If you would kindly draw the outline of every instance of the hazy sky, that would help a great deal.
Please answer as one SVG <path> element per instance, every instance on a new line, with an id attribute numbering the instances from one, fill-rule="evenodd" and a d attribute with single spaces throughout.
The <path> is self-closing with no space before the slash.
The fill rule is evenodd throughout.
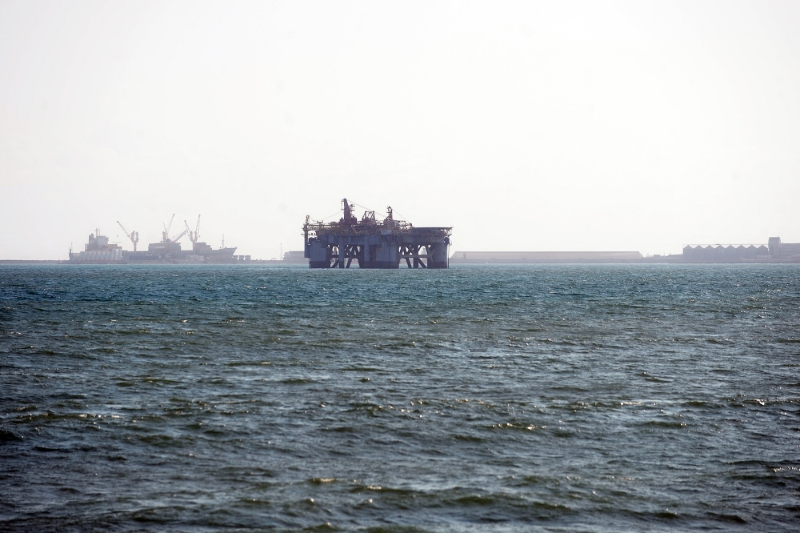
<path id="1" fill-rule="evenodd" d="M 175 230 L 202 214 L 201 237 L 217 248 L 223 237 L 241 253 L 266 259 L 303 246 L 300 231 L 306 213 L 317 219 L 336 213 L 342 197 L 383 212 L 387 205 L 415 225 L 454 225 L 453 250 L 638 250 L 644 253 L 678 252 L 687 243 L 765 243 L 769 235 L 800 243 L 800 1 L 643 2 L 330 2 L 0 1 L 0 259 L 65 259 L 71 242 L 79 250 L 95 227 L 131 249 L 116 220 L 140 232 L 140 246 L 160 240 L 161 223 L 176 214 Z"/>

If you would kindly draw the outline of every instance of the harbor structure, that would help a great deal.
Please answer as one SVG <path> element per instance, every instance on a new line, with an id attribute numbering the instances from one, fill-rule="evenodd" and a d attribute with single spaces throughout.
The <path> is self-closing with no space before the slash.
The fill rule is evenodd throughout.
<path id="1" fill-rule="evenodd" d="M 304 258 L 308 259 L 310 268 L 350 268 L 354 259 L 359 268 L 382 269 L 397 269 L 403 261 L 410 268 L 429 268 L 440 269 L 447 268 L 452 227 L 414 227 L 411 223 L 394 218 L 392 208 L 387 208 L 388 215 L 382 220 L 376 219 L 375 211 L 366 210 L 360 220 L 353 213 L 354 206 L 346 198 L 342 200 L 343 216 L 338 222 L 325 223 L 321 221 L 312 222 L 308 215 L 303 226 L 304 246 Z"/>

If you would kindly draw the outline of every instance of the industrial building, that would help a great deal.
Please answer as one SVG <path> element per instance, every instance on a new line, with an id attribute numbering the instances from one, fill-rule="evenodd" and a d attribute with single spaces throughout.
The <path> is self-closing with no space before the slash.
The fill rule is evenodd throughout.
<path id="1" fill-rule="evenodd" d="M 308 261 L 305 257 L 304 258 L 305 254 L 303 250 L 298 250 L 296 251 L 289 251 L 285 252 L 282 259 L 284 263 L 300 264 L 304 264 Z"/>
<path id="2" fill-rule="evenodd" d="M 683 248 L 683 259 L 687 262 L 708 262 L 712 263 L 735 262 L 739 262 L 747 260 L 767 259 L 770 255 L 767 247 L 763 245 L 720 245 L 688 245 Z"/>
<path id="3" fill-rule="evenodd" d="M 769 262 L 791 262 L 800 261 L 800 243 L 782 243 L 780 237 L 770 237 L 767 245 L 760 244 L 724 244 L 702 245 L 688 245 L 683 248 L 683 262 L 704 263 Z"/>
<path id="4" fill-rule="evenodd" d="M 800 260 L 800 243 L 782 243 L 780 237 L 771 237 L 768 241 L 768 248 L 771 256 L 776 259 L 791 260 Z"/>
<path id="5" fill-rule="evenodd" d="M 353 213 L 354 205 L 343 199 L 343 216 L 338 222 L 326 223 L 319 221 L 310 223 L 308 215 L 303 226 L 304 244 L 304 257 L 309 260 L 309 268 L 349 268 L 354 260 L 360 268 L 397 269 L 404 260 L 409 268 L 447 268 L 452 227 L 416 227 L 405 221 L 394 219 L 392 208 L 387 208 L 388 216 L 381 221 L 377 220 L 374 212 L 366 209 L 360 221 Z"/>
<path id="6" fill-rule="evenodd" d="M 620 263 L 641 261 L 643 257 L 639 251 L 531 251 L 525 252 L 503 251 L 460 251 L 453 254 L 449 261 L 453 264 L 510 264 L 563 263 Z"/>

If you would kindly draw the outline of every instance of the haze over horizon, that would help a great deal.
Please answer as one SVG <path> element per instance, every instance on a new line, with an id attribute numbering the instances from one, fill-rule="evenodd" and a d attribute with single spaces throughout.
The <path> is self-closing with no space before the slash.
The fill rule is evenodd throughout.
<path id="1" fill-rule="evenodd" d="M 202 215 L 201 239 L 217 248 L 222 237 L 240 253 L 265 260 L 302 247 L 301 227 L 307 214 L 314 220 L 336 213 L 343 197 L 384 214 L 387 205 L 416 226 L 454 226 L 452 250 L 635 250 L 646 253 L 677 253 L 689 243 L 766 243 L 769 236 L 800 243 L 800 3 L 788 1 L 624 2 L 98 2 L 0 1 L 0 259 L 66 259 L 70 243 L 79 251 L 96 227 L 126 249 L 133 249 L 115 221 L 140 232 L 139 250 L 160 239 L 163 224 L 175 213 L 173 235 Z"/>

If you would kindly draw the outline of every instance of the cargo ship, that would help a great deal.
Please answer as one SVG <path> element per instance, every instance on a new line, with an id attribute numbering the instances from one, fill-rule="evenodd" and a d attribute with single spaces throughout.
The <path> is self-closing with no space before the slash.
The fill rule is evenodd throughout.
<path id="1" fill-rule="evenodd" d="M 199 215 L 195 231 L 191 230 L 185 220 L 185 230 L 178 235 L 170 238 L 169 233 L 174 218 L 174 214 L 168 225 L 164 224 L 161 242 L 150 243 L 146 251 L 137 251 L 138 235 L 136 231 L 128 232 L 122 224 L 117 222 L 134 246 L 134 251 L 123 250 L 119 244 L 110 243 L 108 237 L 100 234 L 99 229 L 90 235 L 84 251 L 77 252 L 69 251 L 69 263 L 100 264 L 146 264 L 169 263 L 208 263 L 217 264 L 238 262 L 250 258 L 249 256 L 235 256 L 236 247 L 224 247 L 224 240 L 221 248 L 215 249 L 206 243 L 199 240 Z M 180 241 L 184 236 L 188 236 L 192 244 L 192 250 L 183 250 Z"/>

